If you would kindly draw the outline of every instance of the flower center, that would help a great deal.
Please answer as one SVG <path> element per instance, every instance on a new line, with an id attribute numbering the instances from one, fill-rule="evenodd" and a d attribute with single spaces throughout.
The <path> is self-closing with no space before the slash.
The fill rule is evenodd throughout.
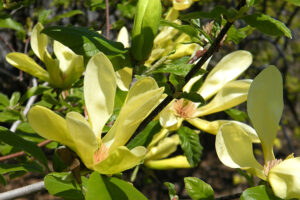
<path id="1" fill-rule="evenodd" d="M 180 117 L 185 118 L 191 118 L 195 112 L 197 107 L 196 104 L 191 101 L 182 99 L 178 100 L 174 100 L 176 101 L 173 103 L 173 109 L 175 110 L 175 114 Z"/>
<path id="2" fill-rule="evenodd" d="M 95 151 L 94 156 L 94 164 L 100 163 L 102 161 L 108 156 L 108 149 L 103 143 L 99 149 Z"/>
<path id="3" fill-rule="evenodd" d="M 275 166 L 282 162 L 282 159 L 276 159 L 274 160 L 266 162 L 268 163 L 264 165 L 264 172 L 265 176 L 268 176 L 270 170 Z"/>

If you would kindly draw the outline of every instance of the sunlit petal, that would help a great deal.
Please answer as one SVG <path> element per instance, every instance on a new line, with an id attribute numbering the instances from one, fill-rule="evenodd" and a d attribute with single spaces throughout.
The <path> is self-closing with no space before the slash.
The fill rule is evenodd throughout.
<path id="1" fill-rule="evenodd" d="M 40 79 L 44 81 L 50 82 L 49 81 L 49 75 L 47 71 L 45 70 L 39 65 L 31 58 L 25 54 L 16 52 L 12 52 L 7 54 L 6 57 L 7 62 L 14 66 L 15 67 Z"/>
<path id="2" fill-rule="evenodd" d="M 283 108 L 283 95 L 282 78 L 280 73 L 275 66 L 270 66 L 261 72 L 254 80 L 250 87 L 249 92 L 247 106 L 248 114 L 253 125 L 262 143 L 265 158 L 265 162 L 269 161 L 274 159 L 273 150 L 273 142 L 276 136 L 280 119 L 282 114 Z"/>
<path id="3" fill-rule="evenodd" d="M 117 41 L 122 43 L 126 49 L 127 48 L 130 46 L 129 43 L 129 35 L 127 30 L 126 27 L 122 27 L 119 32 L 118 36 L 117 37 Z"/>
<path id="4" fill-rule="evenodd" d="M 300 166 L 300 157 L 295 157 L 297 158 L 293 158 L 285 160 L 271 169 L 268 176 L 268 180 L 272 188 L 275 195 L 283 199 L 289 199 L 293 198 L 300 199 L 300 170 L 299 172 Z"/>
<path id="5" fill-rule="evenodd" d="M 68 130 L 70 133 L 70 137 L 72 137 L 73 141 L 77 141 L 73 144 L 76 146 L 76 151 L 77 155 L 81 158 L 84 163 L 88 168 L 92 168 L 94 164 L 93 156 L 94 152 L 98 149 L 98 141 L 94 134 L 92 129 L 91 129 L 89 124 L 83 116 L 76 112 L 71 112 L 67 114 L 66 119 L 67 126 Z"/>
<path id="6" fill-rule="evenodd" d="M 130 84 L 132 80 L 132 75 L 133 69 L 128 67 L 125 67 L 117 71 L 116 72 L 116 79 L 117 77 L 116 82 L 118 87 L 123 91 L 128 91 L 128 90 L 130 86 Z"/>
<path id="7" fill-rule="evenodd" d="M 227 166 L 233 168 L 240 168 L 248 170 L 253 173 L 257 173 L 256 175 L 261 178 L 265 179 L 263 172 L 263 168 L 256 160 L 253 154 L 252 143 L 250 138 L 237 124 L 233 123 L 227 123 L 222 126 L 216 136 L 215 148 L 218 156 L 222 163 Z"/>
<path id="8" fill-rule="evenodd" d="M 179 156 L 173 157 L 165 159 L 157 160 L 150 160 L 145 162 L 144 165 L 150 168 L 160 170 L 166 170 L 180 168 L 191 168 L 190 164 L 188 162 L 186 157 L 181 155 Z"/>
<path id="9" fill-rule="evenodd" d="M 147 150 L 143 147 L 139 146 L 131 150 L 128 149 L 124 146 L 120 146 L 114 151 L 104 160 L 95 166 L 94 165 L 94 170 L 95 170 L 102 174 L 115 174 L 131 168 L 139 164 L 144 157 L 146 153 Z"/>
<path id="10" fill-rule="evenodd" d="M 184 10 L 188 8 L 192 5 L 193 1 L 194 0 L 173 0 L 173 5 L 174 9 L 179 10 Z"/>
<path id="11" fill-rule="evenodd" d="M 207 104 L 198 108 L 194 114 L 194 116 L 198 116 L 197 117 L 206 115 L 222 111 L 231 108 L 244 102 L 247 100 L 248 92 L 252 80 L 248 79 L 246 80 L 239 80 L 230 82 L 225 85 L 224 86 L 211 101 Z"/>
<path id="12" fill-rule="evenodd" d="M 84 80 L 84 95 L 86 107 L 88 112 L 89 120 L 91 122 L 93 130 L 97 137 L 101 134 L 102 129 L 112 113 L 114 108 L 114 102 L 116 87 L 116 79 L 114 70 L 112 65 L 108 58 L 102 53 L 98 53 L 91 58 L 88 63 L 86 68 L 86 72 Z"/>
<path id="13" fill-rule="evenodd" d="M 27 116 L 29 122 L 32 128 L 40 135 L 45 138 L 59 142 L 69 147 L 75 151 L 76 149 L 73 139 L 70 135 L 70 134 L 67 128 L 66 120 L 60 116 L 49 109 L 41 106 L 35 106 L 30 109 L 30 110 Z"/>
<path id="14" fill-rule="evenodd" d="M 210 72 L 204 82 L 204 83 L 200 89 L 199 92 L 205 100 L 209 99 L 211 97 L 215 94 L 227 83 L 235 79 L 249 67 L 252 62 L 252 56 L 249 52 L 241 50 L 240 51 L 236 51 L 227 55 L 224 57 L 222 59 Z"/>
<path id="15" fill-rule="evenodd" d="M 179 143 L 179 137 L 177 134 L 163 139 L 157 144 L 157 146 L 150 148 L 146 155 L 145 160 L 155 160 L 168 157 L 171 154 L 176 151 L 177 147 Z"/>
<path id="16" fill-rule="evenodd" d="M 31 34 L 31 38 L 30 41 L 31 47 L 33 51 L 40 60 L 44 61 L 44 57 L 46 53 L 46 56 L 49 56 L 49 54 L 47 50 L 48 41 L 48 37 L 46 34 L 42 34 L 41 32 L 43 29 L 44 28 L 42 24 L 41 23 L 37 23 L 34 27 Z"/>

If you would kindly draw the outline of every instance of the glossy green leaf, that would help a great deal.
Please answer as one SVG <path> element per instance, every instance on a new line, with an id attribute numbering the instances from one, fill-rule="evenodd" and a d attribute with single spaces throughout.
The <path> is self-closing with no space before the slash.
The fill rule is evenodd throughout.
<path id="1" fill-rule="evenodd" d="M 269 161 L 274 159 L 273 150 L 273 143 L 277 133 L 278 129 L 279 122 L 283 111 L 283 93 L 282 78 L 280 73 L 278 69 L 274 66 L 270 66 L 261 72 L 254 80 L 250 87 L 249 92 L 247 106 L 248 114 L 255 130 L 256 130 L 259 137 L 262 143 L 263 150 L 265 158 L 265 162 Z"/>
<path id="2" fill-rule="evenodd" d="M 192 130 L 187 127 L 182 126 L 178 131 L 178 133 L 180 140 L 180 144 L 185 156 L 186 156 L 189 163 L 192 167 L 193 167 L 197 166 L 200 161 L 203 147 L 201 146 L 198 134 L 197 134 Z"/>
<path id="3" fill-rule="evenodd" d="M 136 189 L 135 189 L 133 185 L 127 182 L 122 180 L 115 177 L 107 177 L 96 172 L 93 172 L 90 176 L 87 185 L 86 199 L 89 200 L 101 199 L 110 200 L 120 199 L 133 200 L 146 200 L 147 198 L 141 193 Z"/>
<path id="4" fill-rule="evenodd" d="M 0 112 L 0 122 L 13 122 L 18 120 L 21 119 L 21 115 L 19 111 L 13 110 L 6 110 L 2 112 Z"/>
<path id="5" fill-rule="evenodd" d="M 261 186 L 252 187 L 245 190 L 242 194 L 240 198 L 242 200 L 273 200 L 273 199 L 272 197 L 271 199 L 266 190 L 266 186 L 264 185 L 259 185 Z"/>
<path id="6" fill-rule="evenodd" d="M 80 187 L 75 181 L 75 179 L 71 178 L 73 176 L 69 173 L 65 172 L 61 173 L 52 173 L 47 175 L 44 179 L 45 186 L 49 193 L 55 196 L 62 197 L 63 199 L 70 200 L 83 200 L 85 199 Z"/>
<path id="7" fill-rule="evenodd" d="M 190 70 L 193 66 L 192 64 L 165 64 L 167 65 L 163 65 L 155 69 L 152 73 L 171 73 L 180 76 L 185 76 Z"/>
<path id="8" fill-rule="evenodd" d="M 151 142 L 153 137 L 156 133 L 160 131 L 161 127 L 159 123 L 159 121 L 153 121 L 149 123 L 144 130 L 137 135 L 131 140 L 130 141 L 127 145 L 127 146 L 129 149 L 133 149 L 135 147 L 140 146 L 144 146 L 146 147 Z"/>
<path id="9" fill-rule="evenodd" d="M 39 95 L 48 90 L 50 90 L 50 87 L 41 85 L 37 85 L 39 86 L 33 87 L 27 90 L 25 94 L 21 96 L 20 100 L 20 104 L 24 103 L 26 100 L 35 95 Z"/>
<path id="10" fill-rule="evenodd" d="M 82 15 L 83 13 L 82 11 L 78 10 L 73 10 L 69 11 L 59 15 L 56 15 L 52 18 L 44 21 L 47 21 L 44 23 L 51 23 L 57 21 L 58 21 L 64 18 L 68 18 L 72 17 L 76 15 Z"/>
<path id="11" fill-rule="evenodd" d="M 4 18 L 0 19 L 0 28 L 7 28 L 15 30 L 20 32 L 24 32 L 25 34 L 25 31 L 22 24 L 19 23 L 11 18 Z"/>
<path id="12" fill-rule="evenodd" d="M 235 121 L 245 122 L 247 118 L 247 114 L 243 111 L 238 110 L 233 108 L 229 109 L 224 112 L 229 115 L 232 119 L 237 120 Z"/>
<path id="13" fill-rule="evenodd" d="M 196 92 L 192 92 L 186 93 L 188 92 L 184 92 L 178 97 L 176 98 L 178 99 L 183 98 L 191 101 L 194 102 L 205 104 L 206 101 L 204 99 L 201 95 Z"/>
<path id="14" fill-rule="evenodd" d="M 48 165 L 48 163 L 45 155 L 42 151 L 36 144 L 23 139 L 24 138 L 22 138 L 14 133 L 3 127 L 0 127 L 0 140 L 10 145 L 25 151 L 26 152 L 30 154 L 46 166 Z"/>
<path id="15" fill-rule="evenodd" d="M 186 177 L 184 178 L 185 188 L 189 196 L 194 200 L 213 200 L 214 198 L 214 192 L 211 186 L 200 179 L 199 179 L 195 177 Z"/>
<path id="16" fill-rule="evenodd" d="M 19 100 L 21 95 L 20 96 L 20 92 L 14 92 L 11 97 L 10 100 L 10 106 L 12 107 L 17 105 L 15 104 L 17 104 Z"/>
<path id="17" fill-rule="evenodd" d="M 38 165 L 36 163 L 26 164 L 6 164 L 0 163 L 0 174 L 5 174 L 15 172 L 21 172 L 19 171 L 28 172 L 35 172 L 44 173 L 43 169 Z"/>
<path id="18" fill-rule="evenodd" d="M 9 98 L 7 97 L 8 96 L 2 93 L 0 93 L 0 105 L 3 105 L 5 107 L 9 106 Z"/>
<path id="19" fill-rule="evenodd" d="M 270 35 L 277 36 L 285 36 L 289 38 L 292 38 L 292 35 L 290 29 L 282 22 L 271 17 L 271 16 L 259 13 L 254 13 L 256 14 L 248 15 L 242 18 L 245 22 L 251 26 L 256 28 L 263 33 Z"/>
<path id="20" fill-rule="evenodd" d="M 72 50 L 77 54 L 86 56 L 91 57 L 99 52 L 103 52 L 106 56 L 122 54 L 126 52 L 126 51 L 121 43 L 108 40 L 99 34 L 95 31 L 91 30 L 81 27 L 72 27 L 52 26 L 44 29 L 41 33 L 44 33 L 68 47 Z"/>
<path id="21" fill-rule="evenodd" d="M 238 44 L 251 33 L 255 29 L 250 26 L 248 26 L 238 29 L 233 26 L 231 26 L 231 27 L 228 31 L 226 35 L 227 35 L 226 40 L 227 41 L 231 41 L 235 43 L 236 44 Z"/>

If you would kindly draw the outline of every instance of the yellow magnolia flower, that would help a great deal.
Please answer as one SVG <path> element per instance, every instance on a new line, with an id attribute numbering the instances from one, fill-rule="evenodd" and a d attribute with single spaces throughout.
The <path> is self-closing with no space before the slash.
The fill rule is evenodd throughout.
<path id="1" fill-rule="evenodd" d="M 233 168 L 241 168 L 269 182 L 275 195 L 283 199 L 300 198 L 300 174 L 299 170 L 300 166 L 300 157 L 295 158 L 291 155 L 287 157 L 283 162 L 281 159 L 275 159 L 273 152 L 273 145 L 276 135 L 278 129 L 278 125 L 282 114 L 283 108 L 282 78 L 280 73 L 276 68 L 271 66 L 262 71 L 254 80 L 250 87 L 247 106 L 248 114 L 253 125 L 261 142 L 265 162 L 263 166 L 254 158 L 252 146 L 253 141 L 243 130 L 239 125 L 232 123 L 223 124 L 220 129 L 216 137 L 216 143 L 215 143 L 217 154 L 222 163 L 227 166 Z"/>
<path id="2" fill-rule="evenodd" d="M 183 120 L 187 121 L 196 127 L 209 133 L 216 134 L 220 124 L 225 120 L 211 123 L 197 117 L 201 117 L 228 109 L 240 104 L 247 100 L 248 90 L 252 81 L 251 79 L 238 80 L 234 80 L 249 67 L 252 62 L 252 55 L 246 51 L 236 51 L 225 56 L 213 69 L 208 75 L 198 92 L 206 101 L 211 99 L 207 104 L 197 108 L 198 104 L 188 101 L 182 99 L 171 102 L 167 108 L 163 110 L 160 116 L 160 122 L 163 127 L 168 128 L 172 130 L 176 130 L 180 127 Z M 195 77 L 184 87 L 184 91 L 189 91 L 194 83 L 201 78 L 201 75 Z M 206 69 L 208 62 L 206 62 L 203 68 Z"/>
<path id="3" fill-rule="evenodd" d="M 182 155 L 174 157 L 168 158 L 167 157 L 176 151 L 179 141 L 178 135 L 168 136 L 170 131 L 177 130 L 181 125 L 183 120 L 185 120 L 196 127 L 209 133 L 216 134 L 221 126 L 231 121 L 227 120 L 218 120 L 211 122 L 198 118 L 210 114 L 228 109 L 246 101 L 249 88 L 252 80 L 240 80 L 232 81 L 235 79 L 244 71 L 249 67 L 252 61 L 252 57 L 250 53 L 246 51 L 237 51 L 224 57 L 214 68 L 209 74 L 198 92 L 207 100 L 214 96 L 214 98 L 207 104 L 201 107 L 197 108 L 197 104 L 183 99 L 172 101 L 161 113 L 159 119 L 161 124 L 164 128 L 161 132 L 157 133 L 147 148 L 149 150 L 146 156 L 144 163 L 147 167 L 155 169 L 186 168 L 191 168 L 186 157 Z M 232 122 L 240 125 L 247 135 L 251 138 L 253 142 L 260 142 L 254 129 L 240 122 Z M 195 77 L 184 87 L 184 91 L 189 91 L 194 83 L 200 79 L 201 75 Z M 208 62 L 206 62 L 204 68 L 206 69 Z"/>
<path id="4" fill-rule="evenodd" d="M 179 58 L 185 56 L 189 56 L 193 54 L 196 50 L 200 49 L 199 45 L 194 43 L 192 44 L 183 44 L 191 41 L 190 37 L 186 34 L 185 33 L 181 33 L 176 29 L 172 27 L 166 26 L 161 29 L 161 30 L 157 36 L 155 37 L 153 46 L 150 57 L 148 59 L 145 63 L 145 65 L 149 67 L 153 63 L 157 60 L 163 57 L 168 55 L 171 51 L 176 50 L 174 54 L 168 56 L 168 59 L 174 59 Z M 178 11 L 174 9 L 170 9 L 165 19 L 169 21 L 175 22 L 180 24 L 180 21 L 177 20 L 179 15 Z"/>
<path id="5" fill-rule="evenodd" d="M 197 0 L 173 0 L 173 8 L 177 10 L 184 10 L 190 7 L 194 2 L 195 1 L 199 1 Z"/>
<path id="6" fill-rule="evenodd" d="M 46 35 L 41 33 L 43 29 L 42 24 L 38 23 L 33 29 L 31 35 L 31 47 L 36 56 L 45 64 L 47 71 L 39 65 L 31 58 L 27 55 L 19 52 L 14 52 L 7 54 L 6 58 L 7 62 L 15 67 L 32 75 L 44 81 L 49 82 L 53 86 L 57 88 L 66 89 L 70 87 L 82 74 L 84 70 L 84 66 L 83 57 L 76 54 L 70 49 L 62 44 L 54 40 L 53 46 L 53 50 L 56 58 L 52 58 L 52 57 L 47 50 L 48 41 L 49 39 Z"/>
<path id="7" fill-rule="evenodd" d="M 133 167 L 139 163 L 144 157 L 146 153 L 146 148 L 139 146 L 130 150 L 125 145 L 128 141 L 138 126 L 142 121 L 158 104 L 164 89 L 158 87 L 155 81 L 151 77 L 144 78 L 136 82 L 129 91 L 123 106 L 116 120 L 111 128 L 105 136 L 101 137 L 103 127 L 113 112 L 116 87 L 116 77 L 113 67 L 111 63 L 104 54 L 100 53 L 92 57 L 87 65 L 84 81 L 84 95 L 86 107 L 88 114 L 88 121 L 80 114 L 76 112 L 71 112 L 67 114 L 65 119 L 48 109 L 40 106 L 34 106 L 30 111 L 28 115 L 29 122 L 34 130 L 40 135 L 45 138 L 57 141 L 67 146 L 75 152 L 76 152 L 88 169 L 97 171 L 103 174 L 115 174 Z"/>

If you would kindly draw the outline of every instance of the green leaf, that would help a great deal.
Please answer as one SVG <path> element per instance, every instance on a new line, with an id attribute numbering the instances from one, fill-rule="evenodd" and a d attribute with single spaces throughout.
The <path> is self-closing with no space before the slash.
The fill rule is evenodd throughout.
<path id="1" fill-rule="evenodd" d="M 0 174 L 5 174 L 13 172 L 18 172 L 22 171 L 27 172 L 36 172 L 43 173 L 43 169 L 37 164 L 36 163 L 26 164 L 6 164 L 0 163 Z"/>
<path id="2" fill-rule="evenodd" d="M 271 199 L 268 194 L 266 190 L 266 186 L 264 185 L 259 185 L 261 186 L 252 187 L 245 190 L 242 194 L 240 198 L 242 200 L 252 200 L 250 199 L 257 200 L 271 200 Z"/>
<path id="3" fill-rule="evenodd" d="M 20 96 L 20 92 L 14 92 L 11 97 L 10 100 L 10 105 L 11 107 L 15 106 L 18 102 L 20 98 L 21 94 Z"/>
<path id="4" fill-rule="evenodd" d="M 46 91 L 51 89 L 50 87 L 41 85 L 37 85 L 39 86 L 33 87 L 27 90 L 25 94 L 20 98 L 20 104 L 23 104 L 26 100 L 35 95 L 39 95 Z"/>
<path id="5" fill-rule="evenodd" d="M 199 179 L 195 177 L 185 177 L 184 179 L 185 187 L 189 196 L 194 200 L 210 200 L 214 199 L 214 192 L 211 186 L 200 179 Z"/>
<path id="6" fill-rule="evenodd" d="M 255 0 L 246 0 L 247 5 L 249 6 L 253 6 L 255 2 Z"/>
<path id="7" fill-rule="evenodd" d="M 0 105 L 3 105 L 5 107 L 9 106 L 9 100 L 7 96 L 8 95 L 6 95 L 2 93 L 0 93 Z"/>
<path id="8" fill-rule="evenodd" d="M 19 32 L 21 32 L 25 33 L 25 31 L 22 25 L 11 18 L 3 18 L 5 19 L 0 19 L 0 28 L 7 28 L 15 30 Z"/>
<path id="9" fill-rule="evenodd" d="M 270 35 L 277 36 L 285 36 L 289 38 L 292 38 L 292 36 L 291 32 L 289 28 L 285 26 L 285 24 L 280 21 L 273 18 L 271 16 L 259 13 L 255 13 L 255 14 L 245 16 L 242 18 L 245 22 L 251 26 L 256 28 L 263 33 Z"/>
<path id="10" fill-rule="evenodd" d="M 44 29 L 42 32 L 72 49 L 76 54 L 83 55 L 88 57 L 92 57 L 94 55 L 99 52 L 103 52 L 107 56 L 117 55 L 125 53 L 126 51 L 121 43 L 109 40 L 105 38 L 101 35 L 96 32 L 97 31 L 90 30 L 86 28 L 80 27 L 72 27 L 52 26 Z"/>
<path id="11" fill-rule="evenodd" d="M 96 172 L 93 172 L 90 176 L 87 185 L 86 200 L 104 199 L 107 200 L 123 199 L 130 200 L 146 200 L 147 198 L 141 193 L 136 189 L 135 189 L 133 185 L 127 182 L 122 180 L 115 177 L 107 177 Z"/>
<path id="12" fill-rule="evenodd" d="M 227 34 L 226 41 L 231 41 L 235 43 L 236 44 L 238 44 L 251 33 L 253 28 L 251 26 L 247 26 L 243 28 L 237 29 L 233 26 L 230 26 L 232 27 L 228 30 Z"/>
<path id="13" fill-rule="evenodd" d="M 300 6 L 300 0 L 285 0 L 288 2 L 293 4 L 297 6 Z"/>
<path id="14" fill-rule="evenodd" d="M 185 156 L 186 156 L 189 163 L 192 167 L 193 167 L 197 166 L 200 161 L 200 158 L 202 154 L 202 150 L 203 148 L 200 143 L 198 134 L 197 134 L 191 129 L 187 127 L 180 127 L 178 131 L 178 133 L 180 140 L 180 144 Z"/>
<path id="15" fill-rule="evenodd" d="M 192 64 L 171 64 L 173 63 L 169 64 L 162 65 L 153 71 L 152 73 L 171 73 L 180 76 L 185 76 L 190 70 L 194 65 Z"/>
<path id="16" fill-rule="evenodd" d="M 49 174 L 44 178 L 45 186 L 49 193 L 55 196 L 62 197 L 63 199 L 70 200 L 83 200 L 85 199 L 80 187 L 75 181 L 70 174 L 71 173 L 64 172 L 62 173 L 53 173 Z"/>
<path id="17" fill-rule="evenodd" d="M 0 175 L 0 184 L 4 186 L 7 184 L 6 178 L 2 175 Z"/>
<path id="18" fill-rule="evenodd" d="M 4 110 L 6 111 L 0 112 L 0 122 L 13 122 L 19 120 L 21 117 L 20 112 L 13 110 Z"/>
<path id="19" fill-rule="evenodd" d="M 51 19 L 45 20 L 45 23 L 50 23 L 58 21 L 64 18 L 68 18 L 72 17 L 76 15 L 83 14 L 83 12 L 79 10 L 71 10 L 73 11 L 69 11 L 59 15 L 54 15 L 56 16 Z"/>
<path id="20" fill-rule="evenodd" d="M 51 9 L 47 10 L 43 10 L 39 12 L 38 17 L 38 21 L 43 24 L 45 24 L 49 15 L 53 12 L 52 11 Z"/>
<path id="21" fill-rule="evenodd" d="M 132 149 L 138 146 L 148 146 L 148 145 L 151 141 L 153 137 L 156 133 L 160 131 L 161 127 L 159 121 L 153 121 L 149 123 L 144 130 L 137 135 L 131 140 L 130 141 L 127 146 L 130 149 Z"/>
<path id="22" fill-rule="evenodd" d="M 229 116 L 235 120 L 242 122 L 245 122 L 247 118 L 247 114 L 245 112 L 232 108 L 225 111 L 225 113 L 229 115 Z"/>
<path id="23" fill-rule="evenodd" d="M 187 99 L 193 102 L 199 102 L 203 104 L 205 104 L 206 101 L 204 99 L 201 95 L 196 92 L 192 92 L 186 93 L 188 92 L 184 92 L 178 97 L 177 97 L 178 99 L 182 98 Z"/>
<path id="24" fill-rule="evenodd" d="M 176 194 L 175 185 L 171 183 L 167 182 L 165 182 L 164 185 L 168 188 L 170 200 L 179 200 L 178 194 L 177 196 Z"/>
<path id="25" fill-rule="evenodd" d="M 22 138 L 14 133 L 3 127 L 0 127 L 0 140 L 10 145 L 25 151 L 34 157 L 47 167 L 48 164 L 47 161 L 46 157 L 43 152 L 36 144 L 23 139 L 24 138 Z"/>

